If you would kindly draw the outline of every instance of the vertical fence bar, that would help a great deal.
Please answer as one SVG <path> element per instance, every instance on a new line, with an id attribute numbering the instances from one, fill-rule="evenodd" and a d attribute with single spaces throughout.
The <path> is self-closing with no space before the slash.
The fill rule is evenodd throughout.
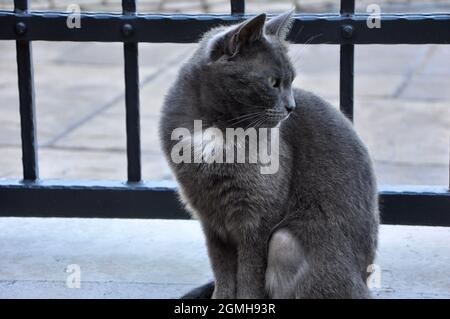
<path id="1" fill-rule="evenodd" d="M 141 154 L 140 131 L 139 92 L 139 77 L 138 54 L 138 42 L 124 42 L 124 63 L 125 85 L 126 119 L 127 149 L 128 182 L 141 182 Z M 134 15 L 136 12 L 136 5 L 135 0 L 122 0 L 123 15 Z M 122 27 L 122 32 L 124 36 L 131 36 L 134 31 L 131 24 L 125 23 Z"/>
<path id="2" fill-rule="evenodd" d="M 231 0 L 231 12 L 233 15 L 238 14 L 244 14 L 245 12 L 245 0 Z"/>
<path id="3" fill-rule="evenodd" d="M 25 34 L 27 30 L 27 25 L 23 22 L 18 22 L 15 27 L 15 31 L 19 38 L 16 42 L 17 65 L 20 111 L 21 129 L 22 151 L 23 176 L 24 180 L 33 181 L 37 180 L 39 176 L 38 171 L 38 164 L 35 111 L 34 87 L 32 53 L 32 44 L 28 41 L 20 40 L 20 36 Z M 28 0 L 15 0 L 14 3 L 15 12 L 20 14 L 28 12 Z"/>
<path id="4" fill-rule="evenodd" d="M 342 44 L 340 47 L 340 109 L 349 119 L 353 121 L 354 87 L 354 44 Z M 341 0 L 341 8 L 340 13 L 347 16 L 354 14 L 355 4 L 355 0 Z M 343 38 L 350 39 L 353 35 L 353 27 L 350 25 L 343 25 L 341 30 Z"/>

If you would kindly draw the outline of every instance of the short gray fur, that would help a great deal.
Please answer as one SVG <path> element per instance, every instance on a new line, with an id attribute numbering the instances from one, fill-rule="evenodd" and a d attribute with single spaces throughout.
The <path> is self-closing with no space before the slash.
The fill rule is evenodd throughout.
<path id="1" fill-rule="evenodd" d="M 368 298 L 370 294 L 365 282 L 368 275 L 367 268 L 373 262 L 376 249 L 379 219 L 377 189 L 371 162 L 367 150 L 355 132 L 350 122 L 336 109 L 316 95 L 290 86 L 296 73 L 287 55 L 285 38 L 291 23 L 292 11 L 267 21 L 264 13 L 235 26 L 214 28 L 205 34 L 193 56 L 183 67 L 167 95 L 163 108 L 160 124 L 160 136 L 164 151 L 178 183 L 182 200 L 193 214 L 199 218 L 205 235 L 210 260 L 215 278 L 214 298 Z M 215 127 L 223 130 L 227 127 L 280 127 L 280 167 L 277 173 L 265 175 L 260 173 L 258 164 L 201 164 L 174 163 L 170 156 L 172 148 L 178 141 L 170 139 L 174 128 L 183 127 L 193 129 L 193 120 L 203 120 L 203 127 Z M 211 284 L 187 296 L 192 298 L 203 296 L 211 290 Z M 247 118 L 243 114 L 257 113 Z"/>

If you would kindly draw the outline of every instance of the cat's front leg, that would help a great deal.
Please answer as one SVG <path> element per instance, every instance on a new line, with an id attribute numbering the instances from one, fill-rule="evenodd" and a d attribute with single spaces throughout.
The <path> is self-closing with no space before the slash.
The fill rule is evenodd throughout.
<path id="1" fill-rule="evenodd" d="M 265 242 L 254 240 L 248 240 L 240 243 L 238 247 L 238 260 L 237 283 L 237 288 L 236 297 L 239 299 L 258 299 L 267 298 L 265 287 L 266 255 L 266 249 Z"/>
<path id="2" fill-rule="evenodd" d="M 237 261 L 237 257 L 236 248 L 232 245 L 223 241 L 214 232 L 205 230 L 208 252 L 215 279 L 215 288 L 212 297 L 214 299 L 236 299 L 236 283 Z"/>

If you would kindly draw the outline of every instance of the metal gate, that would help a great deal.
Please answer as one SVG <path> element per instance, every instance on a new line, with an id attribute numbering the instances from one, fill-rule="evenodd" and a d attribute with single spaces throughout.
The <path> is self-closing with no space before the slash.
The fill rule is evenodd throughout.
<path id="1" fill-rule="evenodd" d="M 23 180 L 0 180 L 0 216 L 71 217 L 144 218 L 182 219 L 190 217 L 177 202 L 175 184 L 164 182 L 144 182 L 141 178 L 138 42 L 164 42 L 185 43 L 196 42 L 203 32 L 216 25 L 238 22 L 246 18 L 244 0 L 231 0 L 231 14 L 137 14 L 135 0 L 122 0 L 122 14 L 104 13 L 80 13 L 83 28 L 68 29 L 66 23 L 70 13 L 54 12 L 29 12 L 28 0 L 14 0 L 15 11 L 0 10 L 0 40 L 16 40 L 23 165 Z M 128 180 L 123 182 L 89 182 L 62 180 L 39 180 L 38 167 L 32 53 L 31 46 L 33 40 L 65 41 L 123 42 L 124 48 L 126 119 Z M 368 28 L 366 23 L 369 16 L 365 14 L 354 14 L 355 0 L 341 0 L 341 14 L 297 14 L 289 39 L 295 43 L 304 43 L 310 38 L 309 44 L 323 43 L 340 45 L 340 108 L 349 118 L 353 118 L 354 45 L 377 44 L 450 44 L 450 14 L 397 14 L 381 15 L 382 28 Z M 396 187 L 380 190 L 382 222 L 387 224 L 432 225 L 450 226 L 450 193 L 448 187 Z M 319 33 L 321 37 L 311 37 Z"/>

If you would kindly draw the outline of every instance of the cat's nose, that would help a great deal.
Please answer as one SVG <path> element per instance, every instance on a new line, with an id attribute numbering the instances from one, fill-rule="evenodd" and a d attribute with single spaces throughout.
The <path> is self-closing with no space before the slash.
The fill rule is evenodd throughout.
<path id="1" fill-rule="evenodd" d="M 291 92 L 288 97 L 286 102 L 285 103 L 285 107 L 288 113 L 292 112 L 295 109 L 296 105 L 295 100 Z"/>
<path id="2" fill-rule="evenodd" d="M 296 101 L 292 101 L 291 103 L 291 101 L 285 105 L 285 107 L 288 113 L 292 112 L 295 108 L 296 107 L 295 102 Z"/>

